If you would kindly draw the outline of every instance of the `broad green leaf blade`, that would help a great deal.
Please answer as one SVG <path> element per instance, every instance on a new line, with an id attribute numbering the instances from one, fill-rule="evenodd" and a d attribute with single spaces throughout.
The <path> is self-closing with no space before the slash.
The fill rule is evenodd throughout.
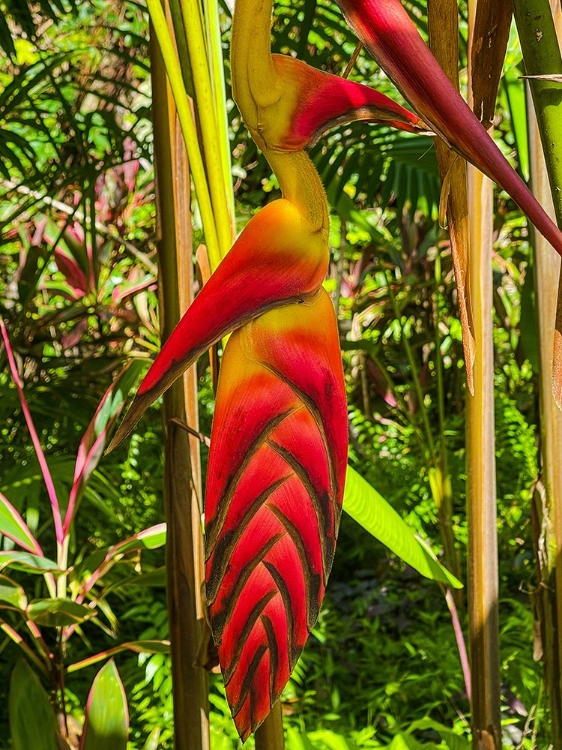
<path id="1" fill-rule="evenodd" d="M 356 744 L 341 735 L 329 730 L 318 730 L 308 734 L 309 738 L 315 743 L 317 741 L 331 750 L 358 750 Z"/>
<path id="2" fill-rule="evenodd" d="M 29 552 L 39 555 L 43 555 L 41 548 L 19 513 L 3 494 L 0 492 L 0 533 L 6 536 Z"/>
<path id="3" fill-rule="evenodd" d="M 127 744 L 129 721 L 127 701 L 124 689 L 117 669 L 112 659 L 99 671 L 93 683 L 88 698 L 84 730 L 79 750 L 126 750 Z"/>
<path id="4" fill-rule="evenodd" d="M 45 598 L 32 601 L 27 608 L 27 617 L 39 625 L 50 627 L 59 627 L 72 625 L 81 623 L 95 615 L 96 611 L 85 605 L 79 604 L 68 599 L 58 598 Z"/>
<path id="5" fill-rule="evenodd" d="M 306 735 L 294 727 L 289 727 L 287 733 L 287 750 L 314 750 L 314 747 Z"/>
<path id="6" fill-rule="evenodd" d="M 471 746 L 471 742 L 465 737 L 458 734 L 451 729 L 436 721 L 428 717 L 411 723 L 408 731 L 412 732 L 416 730 L 432 730 L 437 732 L 449 750 L 470 750 Z"/>
<path id="7" fill-rule="evenodd" d="M 6 551 L 0 552 L 0 570 L 10 567 L 14 569 L 37 574 L 44 574 L 45 572 L 58 573 L 62 572 L 58 567 L 57 563 L 47 558 L 26 552 L 22 552 L 15 550 Z"/>
<path id="8" fill-rule="evenodd" d="M 12 607 L 16 607 L 17 609 L 24 610 L 27 605 L 27 598 L 24 589 L 16 582 L 4 575 L 0 575 L 0 602 L 5 602 Z"/>
<path id="9" fill-rule="evenodd" d="M 344 495 L 343 509 L 358 523 L 405 562 L 427 578 L 446 583 L 456 588 L 462 588 L 462 584 L 434 558 L 432 554 L 415 535 L 414 531 L 373 487 L 350 466 L 348 465 Z"/>
<path id="10" fill-rule="evenodd" d="M 58 750 L 56 737 L 57 733 L 57 725 L 55 715 L 46 692 L 31 668 L 24 660 L 20 660 L 12 673 L 9 698 L 9 716 L 11 744 L 12 750 Z"/>
<path id="11" fill-rule="evenodd" d="M 420 744 L 420 743 L 408 734 L 400 733 L 394 737 L 391 743 L 387 746 L 387 750 L 423 750 L 429 746 Z"/>

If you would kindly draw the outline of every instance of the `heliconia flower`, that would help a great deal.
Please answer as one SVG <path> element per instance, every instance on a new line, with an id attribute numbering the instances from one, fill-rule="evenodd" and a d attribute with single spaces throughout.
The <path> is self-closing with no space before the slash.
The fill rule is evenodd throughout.
<path id="1" fill-rule="evenodd" d="M 113 440 L 110 449 L 123 440 L 131 431 L 144 412 L 202 353 L 228 333 L 270 309 L 303 299 L 317 291 L 325 278 L 329 261 L 329 254 L 322 234 L 310 231 L 307 223 L 298 209 L 286 199 L 280 199 L 268 205 L 252 219 L 174 330 L 149 370 L 127 414 Z"/>
<path id="2" fill-rule="evenodd" d="M 258 139 L 263 139 L 263 148 L 278 151 L 291 151 L 302 150 L 314 144 L 325 131 L 338 124 L 361 120 L 384 124 L 410 132 L 427 131 L 427 126 L 415 115 L 383 94 L 367 86 L 316 69 L 294 58 L 276 54 L 272 58 L 273 68 L 283 83 L 278 101 L 260 108 L 260 123 Z"/>
<path id="3" fill-rule="evenodd" d="M 210 606 L 211 624 L 234 720 L 243 741 L 258 727 L 280 696 L 318 615 L 334 554 L 341 507 L 347 459 L 347 415 L 341 357 L 335 313 L 328 294 L 322 288 L 310 299 L 269 312 L 239 330 L 229 339 L 223 358 L 212 431 L 205 505 L 207 598 Z"/>
<path id="4" fill-rule="evenodd" d="M 337 0 L 351 28 L 408 101 L 425 122 L 455 150 L 489 177 L 508 193 L 560 255 L 562 255 L 562 234 L 546 213 L 522 180 L 509 164 L 478 119 L 448 78 L 422 39 L 415 25 L 399 0 Z"/>

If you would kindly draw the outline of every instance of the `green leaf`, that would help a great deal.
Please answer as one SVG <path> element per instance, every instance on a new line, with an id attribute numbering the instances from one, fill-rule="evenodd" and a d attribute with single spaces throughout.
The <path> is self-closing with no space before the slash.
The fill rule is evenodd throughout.
<path id="1" fill-rule="evenodd" d="M 151 654 L 160 653 L 168 654 L 170 650 L 170 641 L 146 640 L 140 640 L 125 643 L 94 655 L 74 664 L 68 666 L 67 671 L 70 673 L 110 657 L 117 653 L 128 650 L 137 653 L 147 653 Z"/>
<path id="2" fill-rule="evenodd" d="M 80 750 L 126 750 L 127 744 L 129 720 L 127 702 L 123 686 L 114 662 L 111 660 L 99 671 L 94 680 L 87 702 L 85 723 Z"/>
<path id="3" fill-rule="evenodd" d="M 45 598 L 32 601 L 27 608 L 27 616 L 37 624 L 49 627 L 61 627 L 81 623 L 95 615 L 96 611 L 85 605 L 79 604 L 68 599 L 60 598 Z"/>
<path id="4" fill-rule="evenodd" d="M 12 540 L 31 553 L 41 554 L 41 548 L 19 513 L 11 504 L 4 495 L 0 492 L 0 533 L 8 537 Z"/>
<path id="5" fill-rule="evenodd" d="M 9 697 L 9 719 L 12 750 L 58 750 L 57 739 L 57 725 L 55 715 L 46 692 L 31 668 L 24 660 L 19 660 L 12 674 Z"/>
<path id="6" fill-rule="evenodd" d="M 396 735 L 388 747 L 388 750 L 420 750 L 421 746 L 415 739 L 405 734 L 401 733 Z"/>
<path id="7" fill-rule="evenodd" d="M 58 566 L 57 563 L 47 558 L 15 550 L 0 552 L 0 570 L 9 567 L 27 572 L 38 574 L 44 574 L 45 572 L 60 573 L 62 572 Z"/>
<path id="8" fill-rule="evenodd" d="M 161 523 L 140 532 L 126 540 L 115 545 L 108 553 L 108 557 L 119 554 L 123 554 L 132 550 L 144 548 L 149 549 L 155 549 L 164 545 L 166 541 L 166 523 Z"/>
<path id="9" fill-rule="evenodd" d="M 341 735 L 329 730 L 316 730 L 318 731 L 310 732 L 308 735 L 313 742 L 319 741 L 331 750 L 357 750 L 357 746 L 352 742 Z"/>
<path id="10" fill-rule="evenodd" d="M 314 750 L 314 747 L 306 735 L 307 734 L 302 733 L 294 727 L 289 727 L 287 731 L 287 750 Z"/>
<path id="11" fill-rule="evenodd" d="M 446 583 L 456 588 L 462 588 L 462 584 L 436 560 L 430 550 L 416 537 L 413 529 L 405 523 L 399 515 L 377 491 L 351 467 L 348 465 L 344 495 L 343 509 L 358 523 L 405 562 L 427 578 Z"/>
<path id="12" fill-rule="evenodd" d="M 18 608 L 16 609 L 24 610 L 27 605 L 27 598 L 24 589 L 16 582 L 4 575 L 0 575 L 0 602 L 5 602 L 11 606 Z"/>
<path id="13" fill-rule="evenodd" d="M 426 730 L 430 729 L 437 732 L 449 750 L 470 750 L 472 745 L 470 741 L 442 724 L 428 717 L 427 717 L 412 723 L 408 730 L 410 732 L 417 730 Z"/>

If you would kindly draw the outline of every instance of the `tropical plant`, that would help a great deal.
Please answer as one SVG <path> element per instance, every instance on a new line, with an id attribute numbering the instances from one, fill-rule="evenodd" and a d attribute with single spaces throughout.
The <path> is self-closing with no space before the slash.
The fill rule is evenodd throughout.
<path id="1" fill-rule="evenodd" d="M 521 173 L 525 174 L 525 125 L 516 109 L 518 82 L 512 69 L 501 84 L 512 119 L 501 122 L 493 140 L 486 132 L 492 122 L 512 11 L 510 2 L 468 4 L 434 0 L 427 7 L 417 0 L 341 3 L 352 27 L 417 111 L 413 114 L 345 76 L 387 85 L 332 4 L 280 1 L 272 11 L 276 55 L 270 56 L 270 8 L 239 1 L 235 12 L 231 71 L 234 94 L 254 141 L 249 140 L 234 108 L 229 115 L 237 181 L 248 198 L 238 212 L 249 216 L 280 186 L 284 195 L 253 217 L 229 253 L 235 226 L 226 111 L 229 80 L 223 81 L 219 19 L 228 17 L 212 3 L 185 0 L 163 5 L 148 1 L 156 41 L 151 45 L 157 177 L 162 340 L 168 338 L 122 428 L 121 437 L 148 404 L 208 346 L 218 400 L 211 440 L 206 509 L 211 624 L 241 736 L 257 726 L 279 694 L 316 615 L 330 565 L 341 500 L 347 427 L 335 321 L 322 282 L 338 304 L 350 408 L 351 464 L 382 486 L 418 530 L 438 521 L 444 563 L 460 578 L 459 552 L 468 537 L 471 672 L 463 651 L 464 595 L 444 589 L 454 627 L 436 640 L 451 644 L 453 632 L 464 669 L 464 689 L 471 698 L 473 746 L 500 748 L 501 738 L 495 454 L 502 463 L 500 545 L 522 546 L 530 531 L 529 491 L 520 485 L 536 472 L 530 429 L 514 403 L 526 399 L 525 416 L 532 421 L 533 371 L 541 373 L 541 430 L 545 472 L 535 491 L 536 547 L 540 570 L 537 605 L 545 649 L 554 746 L 559 739 L 559 603 L 558 416 L 560 352 L 554 348 L 554 385 L 551 389 L 557 267 L 537 236 L 535 258 L 527 253 L 523 225 L 504 196 L 493 226 L 492 186 L 458 156 L 469 159 L 506 189 L 560 251 L 560 236 L 540 207 L 546 203 L 544 183 L 537 203 L 500 153 L 518 145 Z M 200 664 L 214 664 L 202 600 L 201 479 L 195 369 L 164 393 L 168 583 L 177 748 L 207 747 L 208 679 Z M 330 687 L 331 718 L 313 715 L 318 727 L 307 735 L 293 715 L 287 722 L 289 747 L 465 747 L 468 722 L 461 712 L 453 730 L 444 727 L 436 705 L 427 705 L 421 724 L 391 709 L 392 699 L 409 695 L 396 651 L 384 690 L 367 701 L 381 725 L 348 731 L 336 723 L 341 693 L 330 666 L 330 647 L 317 659 L 313 642 L 308 659 L 318 697 Z M 548 2 L 514 2 L 527 66 L 535 92 L 546 144 L 556 142 L 557 43 Z M 343 508 L 416 568 L 447 585 L 457 583 L 412 536 L 394 510 L 355 473 L 348 468 Z M 78 253 L 63 238 L 49 238 L 48 253 L 54 252 L 69 294 L 90 302 Z M 330 231 L 321 185 L 304 151 L 325 120 L 357 117 L 386 116 L 399 130 L 366 122 L 325 135 L 309 150 L 335 213 Z M 58 228 L 88 255 L 103 245 L 95 235 L 94 198 L 89 177 L 83 231 L 56 218 Z M 466 364 L 468 419 L 468 528 L 463 513 L 462 356 Z M 279 703 L 256 733 L 256 747 L 281 748 L 283 731 Z M 437 169 L 443 178 L 441 213 L 448 221 L 461 325 L 455 319 L 448 244 L 433 222 L 439 201 Z M 284 696 L 298 696 L 296 706 L 311 708 L 306 651 Z M 536 728 L 504 730 L 504 742 L 534 747 Z M 469 102 L 476 118 L 457 93 L 459 60 L 468 60 Z M 154 347 L 155 316 L 145 317 L 138 342 L 145 351 Z M 50 231 L 29 223 L 26 282 L 33 274 L 33 239 Z M 534 186 L 541 183 L 540 148 L 534 135 L 531 163 Z M 493 379 L 492 308 L 500 325 L 495 335 L 501 373 Z M 34 157 L 21 142 L 6 141 L 23 166 Z M 392 608 L 385 582 L 374 581 L 384 589 L 373 607 Z M 339 396 L 334 409 L 319 384 L 335 385 Z M 533 307 L 539 310 L 540 348 L 533 345 Z M 305 511 L 295 512 L 292 489 L 299 481 Z M 204 285 L 194 301 L 193 254 Z M 216 723 L 213 739 L 222 748 L 235 744 L 229 729 L 219 741 Z M 459 11 L 470 32 L 459 51 Z M 128 309 L 122 317 L 124 335 L 137 326 Z M 334 73 L 346 69 L 343 79 L 318 72 L 293 57 Z M 210 693 L 214 709 L 225 706 L 221 688 Z M 292 416 L 276 424 L 282 397 Z M 541 48 L 528 18 L 540 17 Z M 494 287 L 491 280 L 492 226 L 495 230 Z M 416 29 L 428 33 L 436 64 Z M 392 458 L 387 469 L 368 465 L 384 456 Z M 154 270 L 147 267 L 142 283 L 152 288 Z M 363 669 L 378 672 L 360 648 Z M 315 450 L 306 449 L 301 436 L 311 433 Z M 549 153 L 552 182 L 558 184 L 553 153 Z M 370 589 L 361 588 L 361 605 L 369 606 Z M 238 470 L 231 481 L 224 472 L 235 460 Z M 364 211 L 376 199 L 388 210 Z M 252 546 L 264 542 L 264 565 Z M 502 638 L 514 640 L 503 616 Z M 255 388 L 258 378 L 274 384 L 272 389 Z M 216 349 L 225 350 L 220 378 Z M 365 640 L 379 637 L 378 619 Z M 519 576 L 503 566 L 502 581 Z M 427 151 L 434 131 L 437 157 Z M 351 616 L 363 627 L 360 605 Z M 121 313 L 109 305 L 112 326 Z M 283 263 L 273 275 L 270 256 Z M 531 269 L 539 280 L 533 300 Z M 333 441 L 322 439 L 335 423 Z M 293 638 L 289 614 L 299 626 Z M 329 521 L 321 532 L 321 509 Z M 323 618 L 314 632 L 322 639 Z M 400 496 L 395 487 L 411 481 Z M 178 131 L 182 127 L 189 163 Z M 68 299 L 75 313 L 82 303 Z M 321 307 L 323 320 L 310 316 Z"/>
<path id="2" fill-rule="evenodd" d="M 128 731 L 127 702 L 115 663 L 108 661 L 95 678 L 85 708 L 84 727 L 77 724 L 75 715 L 70 716 L 67 680 L 69 674 L 123 651 L 154 653 L 167 651 L 167 641 L 138 641 L 122 643 L 72 663 L 70 639 L 77 631 L 84 639 L 83 626 L 89 620 L 112 638 L 116 638 L 116 618 L 107 600 L 107 594 L 135 578 L 134 570 L 141 549 L 154 549 L 165 544 L 165 528 L 161 523 L 107 548 L 78 549 L 71 561 L 71 550 L 75 548 L 74 530 L 76 517 L 86 486 L 102 455 L 107 438 L 123 407 L 127 393 L 138 374 L 141 362 L 133 362 L 106 392 L 80 443 L 70 492 L 63 505 L 57 491 L 31 415 L 6 328 L 0 318 L 0 329 L 9 366 L 51 506 L 52 527 L 43 523 L 42 535 L 34 535 L 14 505 L 0 492 L 0 534 L 13 543 L 0 552 L 1 581 L 0 592 L 0 630 L 20 648 L 27 659 L 16 666 L 12 677 L 9 699 L 11 745 L 18 750 L 35 746 L 39 737 L 44 748 L 74 746 L 76 737 L 81 737 L 80 748 L 103 746 L 116 749 L 126 747 Z M 56 553 L 51 560 L 43 551 L 47 544 L 54 546 Z M 108 577 L 116 565 L 123 570 L 112 583 Z M 49 692 L 42 686 L 41 678 L 48 680 Z"/>
<path id="3" fill-rule="evenodd" d="M 332 380 L 337 369 L 335 354 L 315 354 L 317 364 L 330 357 L 314 376 L 302 363 L 320 340 L 320 331 L 309 341 L 314 321 L 307 318 L 306 306 L 320 305 L 318 287 L 328 267 L 316 245 L 327 228 L 327 214 L 316 172 L 301 151 L 322 121 L 336 120 L 357 105 L 362 116 L 373 117 L 367 103 L 347 82 L 322 76 L 292 59 L 270 55 L 270 7 L 238 4 L 234 18 L 232 56 L 233 92 L 254 141 L 261 147 L 275 172 L 284 197 L 255 216 L 170 337 L 142 385 L 116 440 L 128 434 L 146 407 L 205 350 L 234 328 L 240 328 L 226 346 L 213 430 L 207 493 L 207 583 L 212 625 L 235 719 L 243 739 L 258 726 L 278 697 L 316 615 L 331 558 L 338 511 L 328 511 L 316 541 L 309 540 L 310 522 L 301 528 L 281 498 L 290 477 L 299 477 L 314 508 L 315 498 L 329 496 L 337 509 L 342 484 L 343 421 L 326 401 L 326 383 L 341 405 L 343 386 Z M 342 3 L 351 26 L 424 120 L 408 120 L 419 130 L 428 126 L 447 144 L 499 183 L 527 213 L 560 254 L 562 235 L 512 168 L 425 45 L 399 0 Z M 212 90 L 206 71 L 204 53 L 196 51 L 203 27 L 187 25 L 188 6 L 171 8 L 179 50 L 186 33 L 188 50 L 183 78 L 162 12 L 156 2 L 148 5 L 169 76 L 190 157 L 212 268 L 228 243 L 228 212 L 219 188 L 222 167 L 211 164 L 208 143 L 220 113 L 203 102 Z M 472 455 L 491 448 L 490 383 L 489 302 L 473 300 L 486 256 L 467 252 L 467 241 L 484 248 L 481 221 L 466 232 L 467 205 L 477 217 L 476 203 L 467 203 L 463 162 L 448 160 L 441 146 L 441 162 L 452 231 L 468 377 Z M 472 651 L 480 681 L 474 689 L 474 742 L 499 747 L 499 685 L 497 679 L 497 574 L 494 536 L 493 463 L 473 460 L 474 471 L 480 471 L 471 502 L 473 541 L 485 543 L 483 561 L 472 556 Z M 273 435 L 289 426 L 274 419 L 291 413 L 295 393 L 308 411 L 297 413 L 323 435 L 321 453 L 305 456 L 293 430 L 277 441 Z M 494 24 L 494 15 L 482 8 L 473 26 L 478 46 L 484 32 L 505 50 L 507 10 L 502 6 L 501 23 Z M 496 93 L 501 67 L 495 64 L 493 80 L 482 88 L 483 73 L 473 72 L 474 104 L 486 113 Z M 436 504 L 448 516 L 446 452 L 430 468 Z M 195 127 L 185 101 L 188 60 L 201 121 L 205 167 L 200 156 Z M 291 589 L 288 578 L 294 548 L 303 549 L 298 566 L 313 571 Z M 329 112 L 322 96 L 329 89 L 339 93 L 347 105 Z M 457 37 L 457 10 L 443 4 L 436 17 L 446 18 Z M 271 526 L 258 520 L 279 489 Z M 265 265 L 263 242 L 272 255 L 275 277 Z M 316 480 L 331 464 L 332 480 L 318 485 Z M 221 298 L 220 312 L 209 321 L 207 310 Z M 236 427 L 244 422 L 253 428 L 241 435 Z M 295 633 L 285 638 L 289 623 L 299 624 Z M 291 339 L 308 344 L 292 351 Z M 278 461 L 278 474 L 263 473 Z M 290 238 L 290 249 L 279 244 L 279 238 Z M 256 286 L 246 283 L 250 266 Z M 282 411 L 268 411 L 270 398 Z M 285 305 L 285 315 L 267 311 Z M 484 517 L 477 505 L 486 496 Z M 232 473 L 224 468 L 237 455 Z M 255 598 L 238 599 L 241 590 Z M 293 552 L 285 551 L 283 539 L 292 546 Z M 479 596 L 488 603 L 483 607 L 475 602 Z M 215 23 L 207 7 L 209 28 Z M 448 38 L 441 33 L 441 51 Z M 313 548 L 322 554 L 313 562 Z M 321 351 L 332 351 L 327 340 Z M 479 187 L 469 193 L 473 202 Z M 282 601 L 282 615 L 274 608 Z M 455 547 L 448 539 L 450 557 Z"/>

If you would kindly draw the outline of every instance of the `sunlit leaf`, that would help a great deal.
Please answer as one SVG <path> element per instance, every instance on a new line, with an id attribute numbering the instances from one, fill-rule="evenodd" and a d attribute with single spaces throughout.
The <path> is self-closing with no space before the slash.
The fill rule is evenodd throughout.
<path id="1" fill-rule="evenodd" d="M 26 612 L 29 619 L 33 620 L 36 624 L 49 627 L 59 627 L 82 623 L 96 614 L 95 610 L 85 605 L 82 605 L 68 599 L 58 598 L 45 598 L 33 600 L 28 606 Z"/>
<path id="2" fill-rule="evenodd" d="M 129 719 L 126 695 L 115 663 L 111 659 L 96 675 L 89 694 L 87 703 L 84 730 L 79 750 L 126 750 L 129 730 Z"/>
<path id="3" fill-rule="evenodd" d="M 74 664 L 69 665 L 67 669 L 69 673 L 83 668 L 90 665 L 108 658 L 122 651 L 131 651 L 135 653 L 147 653 L 151 654 L 158 653 L 169 653 L 170 649 L 170 641 L 142 640 L 137 641 L 127 642 L 103 652 L 94 655 Z"/>
<path id="4" fill-rule="evenodd" d="M 27 598 L 24 590 L 18 583 L 3 575 L 0 575 L 0 602 L 5 602 L 11 606 L 21 610 L 25 609 L 27 602 Z"/>
<path id="5" fill-rule="evenodd" d="M 19 570 L 39 574 L 43 574 L 46 572 L 59 573 L 61 572 L 56 562 L 44 557 L 28 553 L 14 550 L 0 552 L 0 570 L 9 567 Z"/>
<path id="6" fill-rule="evenodd" d="M 438 562 L 426 546 L 416 537 L 413 529 L 407 525 L 399 515 L 375 489 L 352 468 L 348 466 L 344 496 L 343 509 L 364 528 L 403 560 L 427 578 L 447 583 L 456 588 L 462 588 L 462 584 Z"/>
<path id="7" fill-rule="evenodd" d="M 0 533 L 8 537 L 28 551 L 37 555 L 42 555 L 42 551 L 37 541 L 18 512 L 5 496 L 0 492 Z"/>

